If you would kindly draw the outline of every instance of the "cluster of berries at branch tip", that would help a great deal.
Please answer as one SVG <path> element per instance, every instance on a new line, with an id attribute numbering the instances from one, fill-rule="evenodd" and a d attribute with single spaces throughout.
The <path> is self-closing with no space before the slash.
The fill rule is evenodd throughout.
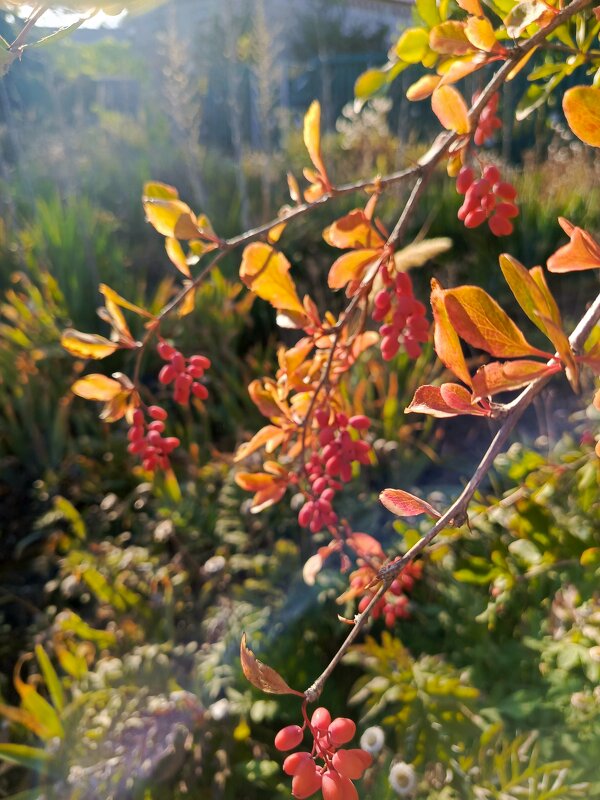
<path id="1" fill-rule="evenodd" d="M 159 381 L 164 385 L 174 384 L 174 401 L 184 406 L 189 404 L 190 394 L 203 401 L 208 398 L 208 391 L 206 387 L 200 380 L 211 365 L 210 359 L 202 355 L 194 355 L 186 359 L 181 352 L 161 339 L 157 348 L 160 357 L 168 363 L 163 366 L 159 374 Z"/>
<path id="2" fill-rule="evenodd" d="M 511 219 L 519 215 L 519 211 L 514 202 L 516 195 L 516 190 L 512 184 L 502 180 L 498 168 L 493 165 L 486 165 L 479 179 L 475 179 L 475 173 L 471 167 L 465 166 L 458 173 L 456 183 L 457 192 L 466 196 L 458 212 L 458 217 L 468 229 L 477 227 L 487 220 L 491 232 L 497 236 L 505 236 L 513 233 L 513 225 Z"/>
<path id="3" fill-rule="evenodd" d="M 422 574 L 422 562 L 414 562 L 408 564 L 404 569 L 395 579 L 390 586 L 388 592 L 375 605 L 371 613 L 372 618 L 376 619 L 382 616 L 387 627 L 391 629 L 399 619 L 407 619 L 410 615 L 409 598 L 406 593 L 412 591 L 416 580 L 420 579 Z M 365 576 L 359 572 L 351 578 L 350 589 L 363 590 Z M 363 612 L 370 602 L 373 595 L 369 592 L 362 597 L 358 606 L 359 613 Z"/>
<path id="4" fill-rule="evenodd" d="M 398 352 L 401 346 L 410 358 L 417 359 L 421 352 L 421 343 L 427 342 L 429 335 L 429 324 L 425 315 L 425 306 L 415 298 L 411 279 L 407 273 L 401 272 L 392 277 L 386 265 L 381 270 L 385 288 L 377 292 L 374 299 L 373 320 L 377 322 L 385 322 L 380 327 L 382 357 L 387 361 L 392 359 Z"/>
<path id="5" fill-rule="evenodd" d="M 327 407 L 322 407 L 316 410 L 314 417 L 319 430 L 317 436 L 319 447 L 314 449 L 305 466 L 310 488 L 310 497 L 300 509 L 298 520 L 301 527 L 308 527 L 312 533 L 316 533 L 326 527 L 337 525 L 338 518 L 332 507 L 335 492 L 342 488 L 342 482 L 349 482 L 352 477 L 352 463 L 357 461 L 364 465 L 369 464 L 371 447 L 367 441 L 353 438 L 350 429 L 357 434 L 368 430 L 370 423 L 369 419 L 363 415 L 348 416 L 342 412 L 336 412 Z"/>
<path id="6" fill-rule="evenodd" d="M 173 450 L 180 445 L 180 440 L 176 437 L 163 437 L 167 413 L 162 407 L 154 405 L 148 408 L 148 413 L 151 421 L 147 423 L 143 411 L 138 409 L 134 412 L 132 425 L 128 432 L 129 445 L 128 451 L 139 456 L 142 462 L 143 468 L 148 471 L 153 471 L 159 468 L 165 470 L 169 468 L 169 457 Z"/>
<path id="7" fill-rule="evenodd" d="M 502 128 L 502 123 L 497 114 L 499 99 L 499 94 L 495 93 L 490 99 L 481 112 L 475 132 L 473 140 L 476 146 L 480 146 L 493 137 L 496 130 Z M 472 98 L 473 104 L 478 100 L 479 93 L 475 93 Z"/>
<path id="8" fill-rule="evenodd" d="M 303 708 L 305 723 L 303 727 L 292 725 L 285 727 L 279 731 L 275 738 L 275 745 L 278 750 L 285 752 L 296 748 L 302 743 L 306 727 L 314 739 L 311 751 L 296 752 L 288 756 L 283 763 L 283 769 L 286 774 L 292 776 L 292 796 L 300 800 L 311 796 L 321 789 L 324 800 L 359 800 L 353 781 L 361 778 L 364 772 L 372 764 L 372 756 L 362 748 L 346 749 L 340 747 L 351 741 L 356 731 L 355 723 L 351 719 L 339 717 L 332 720 L 330 712 L 325 707 L 319 707 L 313 712 L 310 723 Z"/>

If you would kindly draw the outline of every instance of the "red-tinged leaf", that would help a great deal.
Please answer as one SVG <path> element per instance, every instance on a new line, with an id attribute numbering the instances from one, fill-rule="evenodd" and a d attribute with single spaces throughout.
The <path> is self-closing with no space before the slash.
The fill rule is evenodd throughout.
<path id="1" fill-rule="evenodd" d="M 264 472 L 248 473 L 240 472 L 235 474 L 235 481 L 239 487 L 247 491 L 256 492 L 272 486 L 277 480 L 275 476 Z"/>
<path id="2" fill-rule="evenodd" d="M 79 358 L 88 359 L 102 359 L 112 354 L 120 347 L 119 343 L 113 342 L 97 334 L 88 334 L 72 329 L 66 329 L 61 336 L 61 345 L 65 349 L 72 355 Z"/>
<path id="3" fill-rule="evenodd" d="M 252 651 L 248 648 L 246 635 L 245 632 L 242 636 L 240 648 L 240 659 L 243 672 L 245 677 L 252 685 L 266 693 L 275 694 L 291 694 L 303 696 L 301 692 L 296 691 L 289 686 L 277 671 L 257 659 Z"/>
<path id="4" fill-rule="evenodd" d="M 483 350 L 498 358 L 509 358 L 532 355 L 545 357 L 547 354 L 530 345 L 516 325 L 492 298 L 481 287 L 471 286 L 464 286 L 453 289 L 446 290 L 444 295 L 446 308 L 451 322 L 460 337 L 473 346 Z"/>
<path id="5" fill-rule="evenodd" d="M 465 29 L 466 27 L 465 23 L 454 21 L 447 21 L 433 27 L 430 32 L 429 41 L 429 45 L 431 49 L 438 53 L 452 55 L 463 55 L 473 51 L 473 47 L 466 35 Z"/>
<path id="6" fill-rule="evenodd" d="M 319 174 L 324 177 L 326 176 L 326 170 L 322 160 L 321 147 L 321 140 L 320 125 L 321 111 L 319 102 L 315 100 L 311 104 L 304 118 L 303 133 L 304 142 L 311 160 Z"/>
<path id="7" fill-rule="evenodd" d="M 442 395 L 441 387 L 429 385 L 422 386 L 418 388 L 411 403 L 406 409 L 406 413 L 424 413 L 439 418 L 461 415 L 488 416 L 487 412 L 475 405 L 467 404 L 471 396 L 465 388 L 457 384 L 444 384 L 445 389 L 444 395 L 449 396 L 448 386 L 456 387 L 452 399 L 454 403 L 458 403 L 459 399 L 463 399 L 462 406 L 463 410 L 447 402 Z M 466 393 L 467 403 L 462 397 L 462 393 Z"/>
<path id="8" fill-rule="evenodd" d="M 434 344 L 435 350 L 442 363 L 460 379 L 469 386 L 471 385 L 471 378 L 468 370 L 459 338 L 448 316 L 444 298 L 445 291 L 436 279 L 432 279 L 431 284 L 432 290 L 430 299 L 434 320 Z"/>
<path id="9" fill-rule="evenodd" d="M 440 86 L 434 90 L 432 97 L 432 109 L 435 114 L 444 128 L 451 130 L 459 134 L 469 133 L 470 125 L 468 118 L 468 108 L 462 96 L 458 90 L 451 86 Z"/>
<path id="10" fill-rule="evenodd" d="M 457 4 L 461 8 L 469 13 L 479 17 L 483 17 L 483 10 L 479 0 L 457 0 Z"/>
<path id="11" fill-rule="evenodd" d="M 346 538 L 346 542 L 356 553 L 360 557 L 365 557 L 385 560 L 385 554 L 380 543 L 372 536 L 368 534 L 360 532 L 355 532 Z M 390 492 L 395 490 L 386 490 Z"/>
<path id="12" fill-rule="evenodd" d="M 245 490 L 255 492 L 252 503 L 251 513 L 255 514 L 277 503 L 284 495 L 287 489 L 287 479 L 268 473 L 237 473 L 235 477 L 236 483 Z"/>
<path id="13" fill-rule="evenodd" d="M 562 326 L 562 319 L 556 302 L 547 284 L 543 269 L 539 266 L 535 266 L 528 271 L 535 282 L 543 296 L 548 310 L 548 315 L 557 326 Z"/>
<path id="14" fill-rule="evenodd" d="M 198 238 L 199 233 L 196 218 L 189 206 L 180 200 L 172 199 L 168 200 L 148 197 L 143 197 L 143 204 L 147 220 L 158 232 L 165 236 L 186 239 Z"/>
<path id="15" fill-rule="evenodd" d="M 362 209 L 355 209 L 326 228 L 323 232 L 323 238 L 329 245 L 342 249 L 373 248 L 383 247 L 385 241 L 374 229 L 369 219 Z"/>
<path id="16" fill-rule="evenodd" d="M 168 256 L 171 261 L 178 270 L 187 277 L 191 277 L 190 269 L 184 252 L 178 240 L 172 237 L 167 237 L 165 240 L 165 248 Z"/>
<path id="17" fill-rule="evenodd" d="M 120 382 L 101 374 L 90 374 L 76 381 L 71 387 L 71 391 L 78 396 L 84 399 L 106 402 L 111 400 L 124 390 Z"/>
<path id="18" fill-rule="evenodd" d="M 548 335 L 554 343 L 561 360 L 565 366 L 567 378 L 573 389 L 577 394 L 579 391 L 579 369 L 574 357 L 568 338 L 560 326 L 556 325 L 550 318 L 542 316 L 542 322 L 548 331 Z"/>
<path id="19" fill-rule="evenodd" d="M 381 256 L 381 251 L 377 249 L 359 249 L 345 254 L 339 257 L 333 264 L 330 269 L 328 276 L 328 286 L 332 289 L 339 289 L 344 287 L 351 281 L 360 281 L 369 265 Z"/>
<path id="20" fill-rule="evenodd" d="M 244 249 L 240 271 L 240 277 L 249 289 L 257 295 L 271 304 L 274 308 L 294 312 L 304 316 L 304 308 L 298 297 L 294 283 L 289 274 L 291 264 L 282 253 L 275 250 L 267 243 L 259 242 L 253 242 Z"/>
<path id="21" fill-rule="evenodd" d="M 402 490 L 396 489 L 386 489 L 380 493 L 379 497 L 380 501 L 386 508 L 397 516 L 406 517 L 411 517 L 420 515 L 425 513 L 436 519 L 440 518 L 440 513 L 427 502 L 422 499 Z"/>
<path id="22" fill-rule="evenodd" d="M 278 399 L 277 387 L 276 383 L 267 379 L 264 383 L 257 379 L 249 383 L 248 390 L 249 394 L 252 400 L 264 417 L 273 418 L 279 418 L 285 415 L 285 411 Z"/>
<path id="23" fill-rule="evenodd" d="M 234 461 L 237 462 L 244 459 L 262 447 L 266 447 L 266 452 L 271 453 L 281 444 L 285 436 L 281 428 L 271 425 L 267 425 L 257 432 L 249 442 L 240 445 L 235 455 Z"/>
<path id="24" fill-rule="evenodd" d="M 440 386 L 440 395 L 443 401 L 455 410 L 463 414 L 480 416 L 486 414 L 481 409 L 474 405 L 474 398 L 471 392 L 464 387 L 460 385 L 452 383 L 445 383 Z"/>
<path id="25" fill-rule="evenodd" d="M 300 204 L 302 201 L 300 189 L 297 181 L 294 175 L 290 171 L 287 174 L 287 182 L 291 200 L 296 204 Z"/>
<path id="26" fill-rule="evenodd" d="M 467 21 L 465 29 L 465 35 L 474 47 L 485 52 L 492 52 L 499 49 L 499 45 L 495 35 L 494 28 L 486 17 L 481 17 L 471 16 Z"/>
<path id="27" fill-rule="evenodd" d="M 473 378 L 474 395 L 478 400 L 501 392 L 517 390 L 544 376 L 560 371 L 561 365 L 557 363 L 551 366 L 538 361 L 526 360 L 519 360 L 506 362 L 492 362 L 481 367 L 475 374 Z"/>
<path id="28" fill-rule="evenodd" d="M 437 87 L 441 79 L 438 75 L 425 75 L 420 78 L 407 89 L 406 94 L 407 99 L 411 101 L 419 101 L 425 99 L 430 96 Z"/>
<path id="29" fill-rule="evenodd" d="M 589 233 L 578 227 L 573 225 L 564 218 L 558 218 L 561 225 L 570 238 L 570 242 L 557 250 L 547 261 L 547 267 L 549 271 L 559 273 L 600 268 L 600 245 Z"/>

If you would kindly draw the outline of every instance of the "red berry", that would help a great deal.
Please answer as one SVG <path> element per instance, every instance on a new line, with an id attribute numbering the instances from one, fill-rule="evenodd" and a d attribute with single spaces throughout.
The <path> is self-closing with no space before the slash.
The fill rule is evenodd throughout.
<path id="1" fill-rule="evenodd" d="M 507 217 L 495 213 L 488 221 L 489 226 L 492 233 L 497 236 L 503 236 L 510 235 L 513 231 L 513 225 Z"/>
<path id="2" fill-rule="evenodd" d="M 342 718 L 340 717 L 333 720 L 328 728 L 328 732 L 331 743 L 337 747 L 348 742 L 354 737 L 356 730 L 355 722 L 348 718 Z"/>
<path id="3" fill-rule="evenodd" d="M 288 756 L 283 763 L 283 770 L 286 774 L 291 776 L 295 775 L 312 764 L 313 769 L 314 767 L 314 762 L 309 752 L 297 752 Z"/>
<path id="4" fill-rule="evenodd" d="M 328 770 L 323 774 L 322 781 L 322 791 L 324 800 L 358 800 L 358 793 L 351 780 L 335 771 Z"/>
<path id="5" fill-rule="evenodd" d="M 356 430 L 367 430 L 370 426 L 370 420 L 364 415 L 354 415 L 349 419 L 348 424 Z"/>
<path id="6" fill-rule="evenodd" d="M 497 182 L 493 188 L 494 193 L 498 195 L 504 199 L 511 201 L 516 197 L 516 190 L 513 185 L 507 182 Z"/>
<path id="7" fill-rule="evenodd" d="M 169 360 L 175 353 L 175 349 L 164 341 L 160 341 L 157 347 L 158 354 L 165 360 Z"/>
<path id="8" fill-rule="evenodd" d="M 464 221 L 465 227 L 470 228 L 474 228 L 479 226 L 485 221 L 486 217 L 486 212 L 480 208 L 470 212 L 466 217 Z"/>
<path id="9" fill-rule="evenodd" d="M 294 776 L 292 783 L 292 796 L 298 800 L 304 800 L 312 795 L 322 787 L 322 775 L 316 770 L 316 764 L 314 770 L 308 768 L 302 769 L 299 773 Z"/>
<path id="10" fill-rule="evenodd" d="M 160 383 L 166 385 L 172 382 L 175 378 L 177 374 L 174 368 L 169 364 L 163 366 L 159 373 L 159 379 Z"/>
<path id="11" fill-rule="evenodd" d="M 152 419 L 157 420 L 163 421 L 167 419 L 167 412 L 160 406 L 153 405 L 149 407 L 148 412 Z"/>
<path id="12" fill-rule="evenodd" d="M 487 180 L 492 184 L 496 183 L 500 179 L 500 175 L 499 171 L 496 166 L 492 165 L 488 165 L 483 169 L 482 177 Z"/>
<path id="13" fill-rule="evenodd" d="M 502 202 L 497 205 L 496 209 L 496 213 L 509 218 L 513 218 L 519 216 L 519 209 L 514 203 L 510 202 Z"/>
<path id="14" fill-rule="evenodd" d="M 319 731 L 322 732 L 326 732 L 331 722 L 331 716 L 329 711 L 323 707 L 318 707 L 313 713 L 311 720 L 311 725 Z"/>
<path id="15" fill-rule="evenodd" d="M 472 183 L 474 179 L 474 174 L 473 170 L 469 167 L 462 167 L 457 176 L 456 183 L 456 189 L 459 194 L 465 194 L 467 190 Z"/>
<path id="16" fill-rule="evenodd" d="M 334 755 L 332 761 L 333 765 L 337 772 L 349 779 L 355 780 L 361 778 L 366 768 L 371 764 L 372 760 L 371 756 L 361 749 L 352 749 L 348 750 L 340 749 Z"/>
<path id="17" fill-rule="evenodd" d="M 277 734 L 274 741 L 276 748 L 281 751 L 285 751 L 290 750 L 298 746 L 301 742 L 303 738 L 303 729 L 297 725 L 290 725 L 280 730 Z"/>

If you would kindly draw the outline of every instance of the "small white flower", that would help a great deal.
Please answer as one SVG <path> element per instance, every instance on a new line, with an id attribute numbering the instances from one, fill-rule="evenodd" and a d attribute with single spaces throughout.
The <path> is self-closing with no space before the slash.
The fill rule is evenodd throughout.
<path id="1" fill-rule="evenodd" d="M 417 786 L 417 779 L 413 766 L 403 762 L 397 762 L 391 765 L 389 776 L 389 782 L 392 789 L 401 797 L 408 797 L 413 795 Z"/>
<path id="2" fill-rule="evenodd" d="M 365 730 L 360 739 L 360 748 L 372 755 L 377 755 L 381 750 L 384 744 L 385 738 L 383 729 L 378 726 L 372 726 Z"/>

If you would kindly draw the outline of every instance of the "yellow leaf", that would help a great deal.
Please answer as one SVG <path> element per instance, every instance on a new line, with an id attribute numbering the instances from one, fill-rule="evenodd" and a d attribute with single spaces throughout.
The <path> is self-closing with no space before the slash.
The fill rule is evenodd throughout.
<path id="1" fill-rule="evenodd" d="M 468 110 L 465 102 L 460 92 L 451 86 L 441 86 L 434 90 L 432 97 L 432 109 L 445 129 L 454 131 L 459 134 L 464 134 L 469 132 L 470 128 L 468 117 Z"/>
<path id="2" fill-rule="evenodd" d="M 430 32 L 429 39 L 429 45 L 432 50 L 438 53 L 453 55 L 463 55 L 473 50 L 473 46 L 467 37 L 465 32 L 466 24 L 458 21 L 448 21 L 435 26 Z"/>
<path id="3" fill-rule="evenodd" d="M 61 336 L 61 344 L 63 348 L 76 357 L 87 359 L 102 359 L 112 354 L 118 349 L 120 345 L 105 338 L 99 335 L 83 333 L 73 329 L 66 329 Z"/>
<path id="4" fill-rule="evenodd" d="M 99 290 L 104 297 L 106 301 L 110 301 L 116 305 L 126 309 L 146 318 L 153 318 L 153 316 L 150 312 L 127 300 L 106 284 L 101 283 L 99 286 Z"/>
<path id="5" fill-rule="evenodd" d="M 187 277 L 191 277 L 189 266 L 185 254 L 181 245 L 177 239 L 173 237 L 167 237 L 165 240 L 165 247 L 168 257 L 177 269 Z"/>
<path id="6" fill-rule="evenodd" d="M 407 89 L 406 96 L 409 101 L 418 101 L 429 97 L 438 85 L 441 80 L 439 76 L 433 75 L 425 75 L 420 78 Z"/>
<path id="7" fill-rule="evenodd" d="M 188 205 L 179 200 L 171 199 L 172 200 L 148 197 L 143 197 L 143 204 L 148 222 L 160 233 L 165 236 L 186 239 L 197 238 L 199 233 L 196 218 Z"/>
<path id="8" fill-rule="evenodd" d="M 328 275 L 328 284 L 331 289 L 339 289 L 344 287 L 348 282 L 361 279 L 368 265 L 381 256 L 381 251 L 377 249 L 359 249 L 345 254 L 339 257 L 333 264 Z"/>
<path id="9" fill-rule="evenodd" d="M 567 90 L 563 97 L 563 110 L 570 128 L 577 137 L 587 144 L 596 147 L 600 147 L 600 88 L 588 86 L 577 86 Z"/>
<path id="10" fill-rule="evenodd" d="M 483 12 L 482 7 L 479 0 L 457 0 L 459 7 L 471 14 L 479 17 L 483 16 Z"/>
<path id="11" fill-rule="evenodd" d="M 90 374 L 76 381 L 71 388 L 72 392 L 83 399 L 94 400 L 105 402 L 112 400 L 123 388 L 119 382 L 102 374 Z"/>
<path id="12" fill-rule="evenodd" d="M 275 308 L 304 314 L 304 308 L 297 295 L 295 285 L 288 273 L 291 265 L 282 253 L 275 250 L 268 244 L 261 242 L 255 242 L 248 245 L 243 252 L 242 261 L 240 268 L 240 277 L 249 289 L 257 295 L 268 302 Z"/>
<path id="13" fill-rule="evenodd" d="M 321 149 L 320 123 L 321 113 L 320 105 L 318 101 L 314 100 L 311 104 L 304 118 L 303 139 L 311 160 L 316 169 L 323 177 L 327 174 L 322 160 Z"/>

